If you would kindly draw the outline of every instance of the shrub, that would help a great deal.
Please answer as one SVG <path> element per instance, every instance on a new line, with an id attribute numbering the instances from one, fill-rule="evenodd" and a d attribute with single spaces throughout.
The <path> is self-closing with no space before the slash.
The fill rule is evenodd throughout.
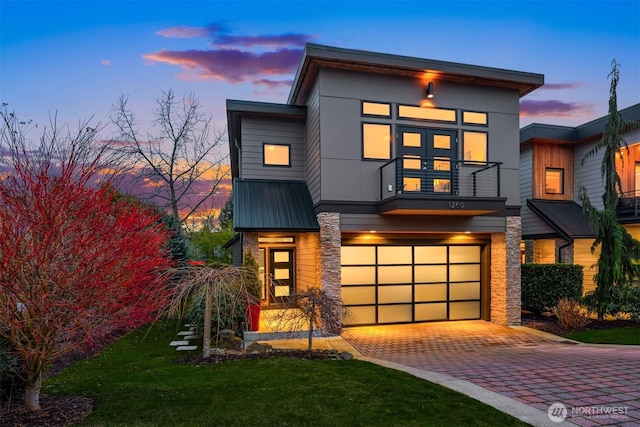
<path id="1" fill-rule="evenodd" d="M 585 307 L 579 304 L 577 301 L 566 298 L 561 298 L 556 306 L 551 310 L 556 317 L 561 327 L 567 331 L 579 331 L 585 328 L 590 321 L 591 312 Z"/>
<path id="2" fill-rule="evenodd" d="M 615 317 L 619 319 L 627 318 L 640 323 L 640 285 L 635 284 L 628 284 L 612 286 L 611 291 L 612 300 L 605 308 L 605 314 Z M 596 311 L 598 306 L 593 292 L 588 292 L 584 297 L 582 301 L 591 310 Z"/>
<path id="3" fill-rule="evenodd" d="M 521 271 L 522 308 L 536 312 L 549 311 L 558 304 L 559 300 L 563 298 L 578 300 L 582 297 L 583 287 L 583 283 L 582 266 L 570 264 L 523 264 Z"/>
<path id="4" fill-rule="evenodd" d="M 6 338 L 0 337 L 0 402 L 9 401 L 13 399 L 22 399 L 25 389 L 24 375 L 20 375 L 20 370 L 23 368 L 20 362 L 20 358 L 15 354 L 11 352 L 11 345 Z"/>

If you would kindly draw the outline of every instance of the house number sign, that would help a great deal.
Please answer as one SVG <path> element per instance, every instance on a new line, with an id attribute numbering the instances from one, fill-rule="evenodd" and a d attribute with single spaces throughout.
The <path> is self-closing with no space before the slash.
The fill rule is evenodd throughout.
<path id="1" fill-rule="evenodd" d="M 449 201 L 448 203 L 449 209 L 464 209 L 464 202 L 460 201 Z"/>

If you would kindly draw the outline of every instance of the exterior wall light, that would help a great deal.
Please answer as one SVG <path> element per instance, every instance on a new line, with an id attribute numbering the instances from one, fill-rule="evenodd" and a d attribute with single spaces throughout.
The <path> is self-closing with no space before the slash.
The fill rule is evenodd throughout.
<path id="1" fill-rule="evenodd" d="M 426 97 L 430 99 L 434 97 L 433 90 L 433 82 L 429 82 L 426 89 Z"/>

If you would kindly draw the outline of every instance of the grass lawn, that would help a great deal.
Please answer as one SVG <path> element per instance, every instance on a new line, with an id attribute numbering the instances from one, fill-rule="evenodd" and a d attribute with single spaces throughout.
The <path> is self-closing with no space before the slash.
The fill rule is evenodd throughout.
<path id="1" fill-rule="evenodd" d="M 605 344 L 615 344 L 640 345 L 640 327 L 626 327 L 628 328 L 605 329 L 601 329 L 589 330 L 575 333 L 567 334 L 566 338 L 586 343 Z"/>
<path id="2" fill-rule="evenodd" d="M 87 396 L 95 400 L 94 412 L 80 425 L 89 426 L 379 426 L 467 426 L 526 425 L 511 417 L 464 395 L 400 372 L 358 360 L 305 360 L 282 358 L 228 361 L 217 364 L 195 365 L 176 363 L 183 356 L 168 345 L 176 333 L 174 325 L 158 324 L 148 332 L 146 328 L 132 332 L 94 358 L 81 361 L 45 382 L 42 394 Z"/>

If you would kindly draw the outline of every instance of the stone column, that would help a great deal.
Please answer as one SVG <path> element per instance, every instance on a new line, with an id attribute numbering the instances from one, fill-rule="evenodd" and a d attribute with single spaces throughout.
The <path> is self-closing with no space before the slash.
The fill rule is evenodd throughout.
<path id="1" fill-rule="evenodd" d="M 571 264 L 573 263 L 573 244 L 568 242 L 563 239 L 555 239 L 556 257 L 556 262 L 566 263 Z"/>
<path id="2" fill-rule="evenodd" d="M 339 213 L 327 212 L 323 212 L 316 215 L 320 226 L 320 280 L 322 289 L 330 296 L 341 300 L 341 243 L 340 220 Z M 339 334 L 342 326 L 341 322 L 336 324 L 324 325 L 327 332 L 331 334 Z"/>
<path id="3" fill-rule="evenodd" d="M 506 217 L 506 233 L 492 233 L 491 238 L 491 322 L 503 325 L 519 325 L 521 321 L 520 253 L 521 221 L 520 216 Z"/>
<path id="4" fill-rule="evenodd" d="M 257 261 L 258 257 L 258 233 L 254 232 L 243 232 L 242 241 L 242 260 L 244 260 L 244 255 L 248 249 L 250 250 Z"/>

